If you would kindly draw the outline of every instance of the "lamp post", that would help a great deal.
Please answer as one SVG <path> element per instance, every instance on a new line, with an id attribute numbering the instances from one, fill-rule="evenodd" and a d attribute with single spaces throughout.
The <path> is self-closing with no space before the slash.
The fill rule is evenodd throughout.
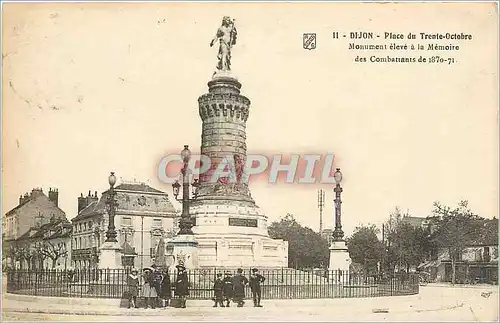
<path id="1" fill-rule="evenodd" d="M 336 183 L 336 185 L 334 189 L 335 195 L 334 203 L 335 207 L 335 228 L 332 235 L 334 241 L 342 241 L 344 236 L 344 232 L 342 231 L 341 218 L 341 194 L 343 190 L 340 184 L 342 180 L 342 174 L 339 167 L 334 174 L 334 178 Z"/>
<path id="2" fill-rule="evenodd" d="M 183 167 L 181 171 L 183 184 L 182 185 L 182 198 L 178 200 L 178 197 L 181 185 L 178 181 L 172 184 L 173 189 L 173 193 L 176 200 L 182 202 L 182 209 L 181 218 L 179 222 L 179 229 L 178 235 L 193 235 L 192 228 L 194 224 L 189 214 L 189 207 L 192 200 L 196 199 L 198 192 L 199 183 L 198 179 L 194 179 L 193 183 L 191 184 L 193 188 L 193 198 L 190 198 L 190 193 L 189 191 L 190 187 L 189 178 L 190 172 L 188 168 L 188 165 L 191 155 L 188 145 L 184 145 L 184 148 L 181 153 L 181 156 L 183 160 Z"/>
<path id="3" fill-rule="evenodd" d="M 116 231 L 114 222 L 117 205 L 115 198 L 116 193 L 114 189 L 114 185 L 116 184 L 116 177 L 112 171 L 108 178 L 108 183 L 109 181 L 110 188 L 108 192 L 108 197 L 106 201 L 106 205 L 109 217 L 108 229 L 106 233 L 106 242 L 118 242 L 116 237 L 118 236 Z"/>

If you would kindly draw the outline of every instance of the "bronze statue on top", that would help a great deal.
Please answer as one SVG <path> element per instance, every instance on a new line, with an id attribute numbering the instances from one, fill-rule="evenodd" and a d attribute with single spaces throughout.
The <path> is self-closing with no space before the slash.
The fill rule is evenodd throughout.
<path id="1" fill-rule="evenodd" d="M 231 50 L 232 46 L 236 44 L 237 35 L 237 31 L 235 27 L 235 20 L 225 15 L 222 20 L 222 24 L 217 31 L 216 35 L 209 44 L 211 48 L 218 39 L 219 43 L 219 51 L 217 57 L 218 59 L 217 70 L 214 75 L 219 71 L 230 71 L 231 59 Z"/>

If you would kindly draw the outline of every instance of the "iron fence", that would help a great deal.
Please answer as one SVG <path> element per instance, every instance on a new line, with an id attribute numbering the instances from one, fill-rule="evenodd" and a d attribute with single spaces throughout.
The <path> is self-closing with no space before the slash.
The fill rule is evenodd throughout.
<path id="1" fill-rule="evenodd" d="M 344 271 L 308 271 L 285 268 L 280 269 L 261 269 L 259 273 L 266 278 L 262 286 L 262 299 L 303 299 L 336 298 L 351 298 L 408 295 L 419 294 L 419 278 L 417 274 L 367 275 L 351 273 Z M 122 298 L 127 289 L 126 281 L 129 271 L 125 269 L 84 269 L 80 270 L 8 270 L 7 275 L 7 292 L 11 293 L 38 296 L 69 297 Z M 188 275 L 190 283 L 190 299 L 210 299 L 214 297 L 213 286 L 217 273 L 225 273 L 227 269 L 212 268 L 188 270 Z M 170 270 L 169 274 L 172 282 L 172 291 L 175 287 L 176 270 Z M 243 273 L 247 278 L 250 274 L 250 268 Z M 246 291 L 247 297 L 251 296 L 249 287 Z M 234 275 L 237 270 L 229 270 Z"/>

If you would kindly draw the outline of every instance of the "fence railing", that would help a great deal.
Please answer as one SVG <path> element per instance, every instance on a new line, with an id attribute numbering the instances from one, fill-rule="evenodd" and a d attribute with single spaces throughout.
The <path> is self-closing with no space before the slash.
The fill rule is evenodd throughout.
<path id="1" fill-rule="evenodd" d="M 414 274 L 368 275 L 350 273 L 346 271 L 306 271 L 287 268 L 281 269 L 263 269 L 258 272 L 266 278 L 262 286 L 262 299 L 296 299 L 370 297 L 408 295 L 419 294 L 419 276 Z M 68 297 L 121 298 L 128 289 L 126 282 L 129 271 L 124 269 L 85 269 L 81 270 L 8 270 L 7 275 L 7 293 L 41 296 Z M 190 283 L 190 299 L 211 299 L 214 295 L 213 286 L 217 273 L 223 273 L 228 270 L 213 268 L 211 269 L 199 269 L 187 270 Z M 175 288 L 176 269 L 169 271 L 173 291 Z M 250 273 L 249 269 L 242 274 L 248 277 Z M 247 297 L 251 296 L 249 288 L 246 288 Z M 231 270 L 232 275 L 237 271 Z"/>

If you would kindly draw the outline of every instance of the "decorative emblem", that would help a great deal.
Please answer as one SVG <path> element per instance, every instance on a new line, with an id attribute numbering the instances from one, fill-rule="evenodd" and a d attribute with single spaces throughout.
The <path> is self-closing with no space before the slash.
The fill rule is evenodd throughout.
<path id="1" fill-rule="evenodd" d="M 303 48 L 309 50 L 316 49 L 316 33 L 304 33 L 303 36 Z"/>
<path id="2" fill-rule="evenodd" d="M 142 196 L 138 198 L 138 205 L 143 206 L 147 205 L 146 204 L 146 198 L 143 196 Z"/>

